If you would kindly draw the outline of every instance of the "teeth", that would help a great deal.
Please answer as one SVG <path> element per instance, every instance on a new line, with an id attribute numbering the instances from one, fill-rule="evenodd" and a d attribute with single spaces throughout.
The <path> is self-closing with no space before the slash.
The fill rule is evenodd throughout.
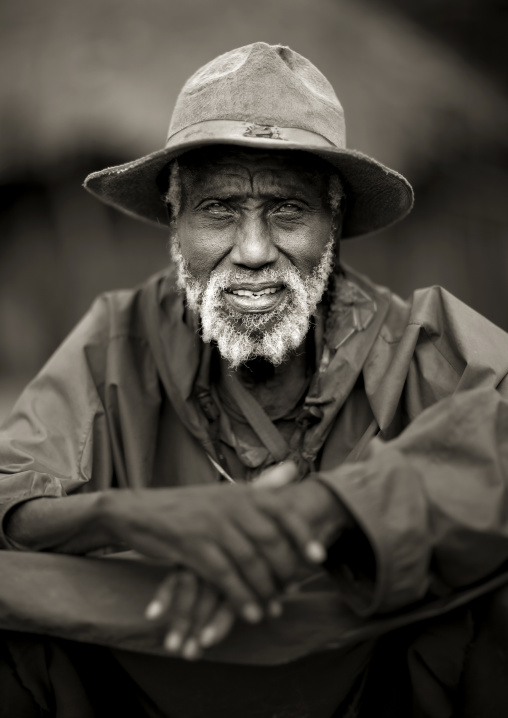
<path id="1" fill-rule="evenodd" d="M 280 290 L 275 287 L 271 287 L 258 291 L 260 292 L 255 292 L 248 290 L 241 289 L 237 290 L 232 290 L 232 293 L 239 296 L 255 297 L 259 297 L 268 294 L 273 294 Z"/>

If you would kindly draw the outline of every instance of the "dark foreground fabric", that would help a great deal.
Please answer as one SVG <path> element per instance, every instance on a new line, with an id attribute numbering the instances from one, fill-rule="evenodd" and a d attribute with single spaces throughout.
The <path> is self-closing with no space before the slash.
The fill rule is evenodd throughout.
<path id="1" fill-rule="evenodd" d="M 56 718 L 99 718 L 116 715 L 131 715 L 137 718 L 295 718 L 331 718 L 357 686 L 365 672 L 373 646 L 365 643 L 346 651 L 329 651 L 279 666 L 246 666 L 199 661 L 191 663 L 180 660 L 115 650 L 33 635 L 4 632 L 0 636 L 0 718 L 37 718 L 49 716 Z"/>
<path id="2" fill-rule="evenodd" d="M 366 671 L 372 652 L 372 643 L 364 643 L 348 650 L 335 650 L 317 654 L 279 666 L 251 666 L 215 663 L 200 661 L 193 664 L 177 659 L 168 659 L 114 650 L 115 657 L 132 679 L 145 700 L 146 714 L 152 718 L 167 716 L 178 718 L 329 718 L 336 715 L 336 709 L 348 703 Z"/>
<path id="3" fill-rule="evenodd" d="M 364 643 L 347 650 L 329 650 L 278 666 L 251 666 L 201 661 L 194 663 L 27 634 L 4 631 L 0 635 L 0 718 L 104 718 L 119 715 L 147 718 L 506 718 L 508 702 L 508 592 L 505 588 L 445 615 L 390 632 L 376 642 Z"/>
<path id="4" fill-rule="evenodd" d="M 371 718 L 455 718 L 506 718 L 508 703 L 508 591 L 505 574 L 447 598 L 416 604 L 406 611 L 373 618 L 358 618 L 342 601 L 340 592 L 329 576 L 322 574 L 285 598 L 283 617 L 252 626 L 239 622 L 225 642 L 206 654 L 206 660 L 192 664 L 163 656 L 162 641 L 164 626 L 147 622 L 142 613 L 168 568 L 138 559 L 74 557 L 40 553 L 0 551 L 0 718 L 98 718 L 121 715 L 155 718 Z M 346 712 L 352 699 L 358 703 L 356 712 Z"/>
<path id="5" fill-rule="evenodd" d="M 105 648 L 34 635 L 3 631 L 0 635 L 0 718 L 102 718 L 119 715 L 140 717 L 144 715 L 134 687 Z"/>

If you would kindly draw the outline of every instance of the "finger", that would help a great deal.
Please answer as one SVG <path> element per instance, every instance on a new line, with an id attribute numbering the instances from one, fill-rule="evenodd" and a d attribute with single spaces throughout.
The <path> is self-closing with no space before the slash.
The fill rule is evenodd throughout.
<path id="1" fill-rule="evenodd" d="M 258 553 L 262 555 L 264 560 L 274 579 L 276 587 L 279 591 L 291 579 L 302 562 L 299 550 L 289 538 L 272 516 L 261 510 L 258 506 L 254 505 L 254 511 L 244 511 L 235 518 L 238 527 L 249 539 Z M 258 492 L 250 492 L 254 494 Z"/>
<path id="2" fill-rule="evenodd" d="M 154 595 L 152 600 L 147 607 L 145 611 L 145 617 L 149 620 L 156 620 L 169 609 L 174 589 L 177 579 L 177 572 L 175 571 L 166 578 L 161 584 Z"/>
<path id="3" fill-rule="evenodd" d="M 162 557 L 168 556 L 177 557 L 181 564 L 194 571 L 201 577 L 213 585 L 230 600 L 237 612 L 241 614 L 246 621 L 253 623 L 259 622 L 263 617 L 263 611 L 257 593 L 247 582 L 236 564 L 223 548 L 222 544 L 217 543 L 211 538 L 205 542 L 193 539 L 180 541 L 178 546 L 169 547 L 156 536 L 151 536 L 147 533 L 144 537 L 144 550 L 147 555 Z M 159 608 L 151 609 L 157 615 Z"/>
<path id="4" fill-rule="evenodd" d="M 200 580 L 199 593 L 198 598 L 194 608 L 192 619 L 192 623 L 187 633 L 181 654 L 183 658 L 190 660 L 194 660 L 202 656 L 202 648 L 199 642 L 200 635 L 204 627 L 212 620 L 217 608 L 223 601 L 216 588 Z"/>
<path id="5" fill-rule="evenodd" d="M 215 587 L 201 580 L 198 598 L 194 610 L 191 630 L 189 632 L 190 636 L 197 638 L 205 625 L 209 622 L 217 609 L 218 605 L 224 601 L 222 596 Z"/>
<path id="6" fill-rule="evenodd" d="M 275 488 L 284 486 L 294 481 L 298 478 L 298 468 L 295 462 L 291 460 L 289 460 L 268 468 L 256 479 L 252 486 L 256 489 L 259 488 Z"/>
<path id="7" fill-rule="evenodd" d="M 300 554 L 306 561 L 313 563 L 322 563 L 326 558 L 326 550 L 322 543 L 315 538 L 311 527 L 307 521 L 298 514 L 297 507 L 288 502 L 288 496 L 282 492 L 261 490 L 253 493 L 254 500 L 258 507 L 268 515 L 272 517 L 277 524 L 297 547 Z"/>
<path id="8" fill-rule="evenodd" d="M 164 647 L 168 652 L 173 653 L 179 652 L 183 645 L 192 624 L 194 609 L 198 598 L 199 584 L 199 580 L 193 572 L 189 571 L 183 571 L 178 574 L 178 579 L 173 590 L 168 622 L 169 630 L 164 640 Z"/>
<path id="9" fill-rule="evenodd" d="M 262 515 L 257 510 L 254 516 L 246 516 L 243 511 L 238 518 L 239 526 L 232 523 L 226 522 L 221 526 L 221 539 L 223 547 L 235 562 L 248 585 L 252 588 L 263 603 L 267 603 L 279 593 L 279 589 L 274 578 L 271 568 L 270 563 L 246 533 L 242 518 L 248 523 L 254 523 L 258 520 L 264 520 Z"/>
<path id="10" fill-rule="evenodd" d="M 235 623 L 236 617 L 234 610 L 228 603 L 224 602 L 218 606 L 213 615 L 201 632 L 199 638 L 199 643 L 202 648 L 208 648 L 222 641 L 229 633 Z"/>
<path id="11" fill-rule="evenodd" d="M 254 590 L 249 586 L 235 564 L 219 545 L 210 542 L 202 548 L 194 567 L 196 571 L 218 589 L 231 603 L 236 611 L 247 621 L 255 624 L 263 619 L 263 611 L 258 597 Z"/>

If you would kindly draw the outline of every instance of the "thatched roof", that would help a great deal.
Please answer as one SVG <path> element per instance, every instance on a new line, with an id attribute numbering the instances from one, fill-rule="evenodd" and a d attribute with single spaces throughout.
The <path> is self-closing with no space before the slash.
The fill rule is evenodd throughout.
<path id="1" fill-rule="evenodd" d="M 4 0 L 0 9 L 0 174 L 13 171 L 18 165 L 33 166 L 81 150 L 103 150 L 130 158 L 162 146 L 171 110 L 180 86 L 197 67 L 230 48 L 258 40 L 288 44 L 314 61 L 331 80 L 345 106 L 350 144 L 409 174 L 438 161 L 442 154 L 488 143 L 506 143 L 508 103 L 490 81 L 402 17 L 357 0 L 154 0 L 54 0 L 44 3 L 39 0 Z"/>

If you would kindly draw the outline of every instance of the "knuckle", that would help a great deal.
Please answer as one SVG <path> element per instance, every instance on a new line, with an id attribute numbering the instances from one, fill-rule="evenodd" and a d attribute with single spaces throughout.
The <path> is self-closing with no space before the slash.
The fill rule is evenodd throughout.
<path id="1" fill-rule="evenodd" d="M 190 619 L 187 615 L 180 613 L 181 614 L 176 614 L 172 617 L 171 626 L 172 630 L 174 630 L 180 633 L 184 634 L 188 631 L 190 624 Z"/>
<path id="2" fill-rule="evenodd" d="M 250 565 L 243 565 L 241 568 L 242 573 L 249 584 L 253 586 L 257 592 L 264 594 L 271 593 L 274 589 L 272 574 L 269 566 L 264 561 L 257 561 Z"/>
<path id="3" fill-rule="evenodd" d="M 213 574 L 216 579 L 222 583 L 228 582 L 233 578 L 234 574 L 232 568 L 228 563 L 224 563 L 220 562 L 214 567 Z"/>
<path id="4" fill-rule="evenodd" d="M 307 541 L 309 537 L 311 532 L 310 528 L 306 522 L 298 517 L 295 512 L 295 515 L 291 519 L 286 521 L 287 530 L 290 532 L 294 539 L 300 543 Z"/>
<path id="5" fill-rule="evenodd" d="M 173 584 L 168 578 L 159 585 L 154 595 L 158 598 L 165 598 L 170 592 Z"/>
<path id="6" fill-rule="evenodd" d="M 222 579 L 222 584 L 225 593 L 229 598 L 234 597 L 235 600 L 239 599 L 250 598 L 251 593 L 244 584 L 242 580 L 238 578 L 235 574 L 230 573 Z"/>
<path id="7" fill-rule="evenodd" d="M 279 532 L 273 526 L 269 526 L 263 528 L 258 534 L 257 539 L 258 543 L 267 548 L 272 548 L 278 546 L 283 540 L 283 538 Z"/>
<path id="8" fill-rule="evenodd" d="M 158 587 L 155 593 L 155 596 L 160 599 L 164 599 L 168 598 L 171 594 L 174 588 L 175 582 L 175 576 L 171 575 L 164 579 Z"/>
<path id="9" fill-rule="evenodd" d="M 186 570 L 182 570 L 179 575 L 179 581 L 181 589 L 190 589 L 194 587 L 197 582 L 197 578 L 193 571 Z"/>
<path id="10" fill-rule="evenodd" d="M 252 494 L 252 500 L 255 505 L 265 510 L 269 510 L 270 509 L 275 510 L 278 505 L 275 499 L 275 497 L 272 491 L 265 489 L 258 491 L 254 491 Z"/>
<path id="11" fill-rule="evenodd" d="M 241 566 L 251 568 L 255 568 L 259 564 L 260 560 L 259 555 L 252 549 L 248 548 L 238 549 L 235 553 L 237 561 L 239 562 Z"/>

